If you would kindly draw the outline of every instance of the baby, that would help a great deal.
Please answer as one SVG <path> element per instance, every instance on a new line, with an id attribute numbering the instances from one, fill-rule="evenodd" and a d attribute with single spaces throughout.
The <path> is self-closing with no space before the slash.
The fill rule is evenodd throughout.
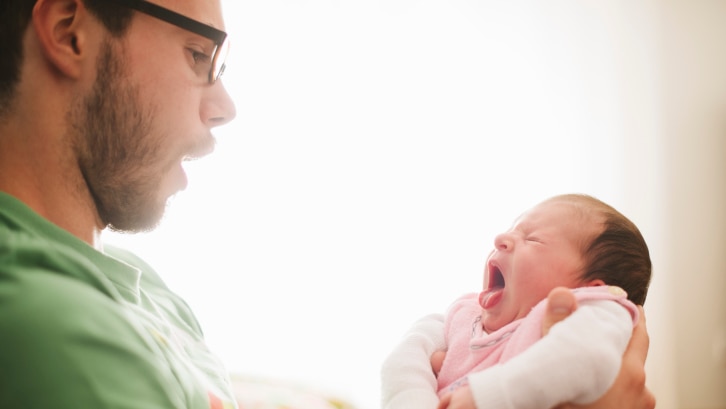
<path id="1" fill-rule="evenodd" d="M 497 236 L 485 268 L 483 292 L 462 296 L 449 309 L 444 326 L 447 349 L 431 355 L 431 366 L 437 377 L 441 409 L 456 401 L 456 408 L 549 408 L 564 402 L 586 404 L 595 401 L 612 385 L 619 371 L 621 358 L 638 317 L 637 304 L 644 304 L 651 275 L 651 263 L 646 243 L 635 225 L 612 207 L 592 197 L 584 195 L 561 195 L 546 200 L 520 216 L 510 230 Z M 574 288 L 580 307 L 568 318 L 553 327 L 547 337 L 541 337 L 541 322 L 548 293 L 556 287 Z M 387 379 L 415 377 L 419 374 L 388 374 Z M 386 367 L 395 372 L 396 362 L 387 362 Z M 397 382 L 397 388 L 406 388 L 406 382 Z M 400 367 L 412 367 L 402 362 Z"/>

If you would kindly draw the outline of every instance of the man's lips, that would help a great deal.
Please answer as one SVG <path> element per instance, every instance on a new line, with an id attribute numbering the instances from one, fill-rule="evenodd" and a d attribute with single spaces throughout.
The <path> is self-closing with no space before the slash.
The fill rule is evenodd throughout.
<path id="1" fill-rule="evenodd" d="M 183 158 L 184 161 L 191 161 L 196 160 L 211 154 L 215 150 L 216 144 L 216 140 L 210 133 L 205 136 L 199 139 L 199 142 L 195 145 L 191 147 Z"/>

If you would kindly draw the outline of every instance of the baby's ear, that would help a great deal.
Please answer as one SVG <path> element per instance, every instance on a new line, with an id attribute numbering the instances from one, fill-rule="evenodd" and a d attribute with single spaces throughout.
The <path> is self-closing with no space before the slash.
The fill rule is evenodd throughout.
<path id="1" fill-rule="evenodd" d="M 586 286 L 601 286 L 606 285 L 604 281 L 600 279 L 596 279 L 586 283 Z"/>

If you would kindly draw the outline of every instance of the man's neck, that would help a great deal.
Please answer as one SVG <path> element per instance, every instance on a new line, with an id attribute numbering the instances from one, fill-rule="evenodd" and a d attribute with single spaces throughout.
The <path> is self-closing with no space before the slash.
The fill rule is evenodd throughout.
<path id="1" fill-rule="evenodd" d="M 22 129 L 7 121 L 0 126 L 0 190 L 19 199 L 43 217 L 94 247 L 100 249 L 100 238 L 103 227 L 98 216 L 94 202 L 76 164 L 63 157 L 62 147 L 55 146 L 46 139 L 34 140 L 35 132 L 42 131 L 29 126 Z M 49 144 L 42 147 L 41 143 Z"/>

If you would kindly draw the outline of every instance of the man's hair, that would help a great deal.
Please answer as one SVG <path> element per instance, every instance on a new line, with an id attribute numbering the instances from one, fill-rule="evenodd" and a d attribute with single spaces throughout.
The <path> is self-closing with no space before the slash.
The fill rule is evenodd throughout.
<path id="1" fill-rule="evenodd" d="M 652 265 L 647 245 L 641 233 L 635 224 L 611 206 L 591 196 L 579 194 L 567 194 L 554 197 L 548 200 L 561 201 L 566 201 L 576 204 L 584 212 L 595 216 L 596 221 L 600 220 L 603 226 L 602 231 L 593 237 L 589 242 L 583 243 L 583 252 L 585 263 L 582 279 L 586 282 L 599 279 L 610 285 L 618 286 L 626 291 L 630 300 L 636 304 L 643 305 L 647 295 L 652 273 Z"/>
<path id="2" fill-rule="evenodd" d="M 20 79 L 20 69 L 23 59 L 22 41 L 30 20 L 36 0 L 0 0 L 0 57 L 0 108 L 0 118 L 10 109 L 16 86 Z M 85 7 L 98 18 L 113 36 L 122 36 L 131 19 L 131 9 L 116 5 L 112 0 L 83 0 Z"/>

